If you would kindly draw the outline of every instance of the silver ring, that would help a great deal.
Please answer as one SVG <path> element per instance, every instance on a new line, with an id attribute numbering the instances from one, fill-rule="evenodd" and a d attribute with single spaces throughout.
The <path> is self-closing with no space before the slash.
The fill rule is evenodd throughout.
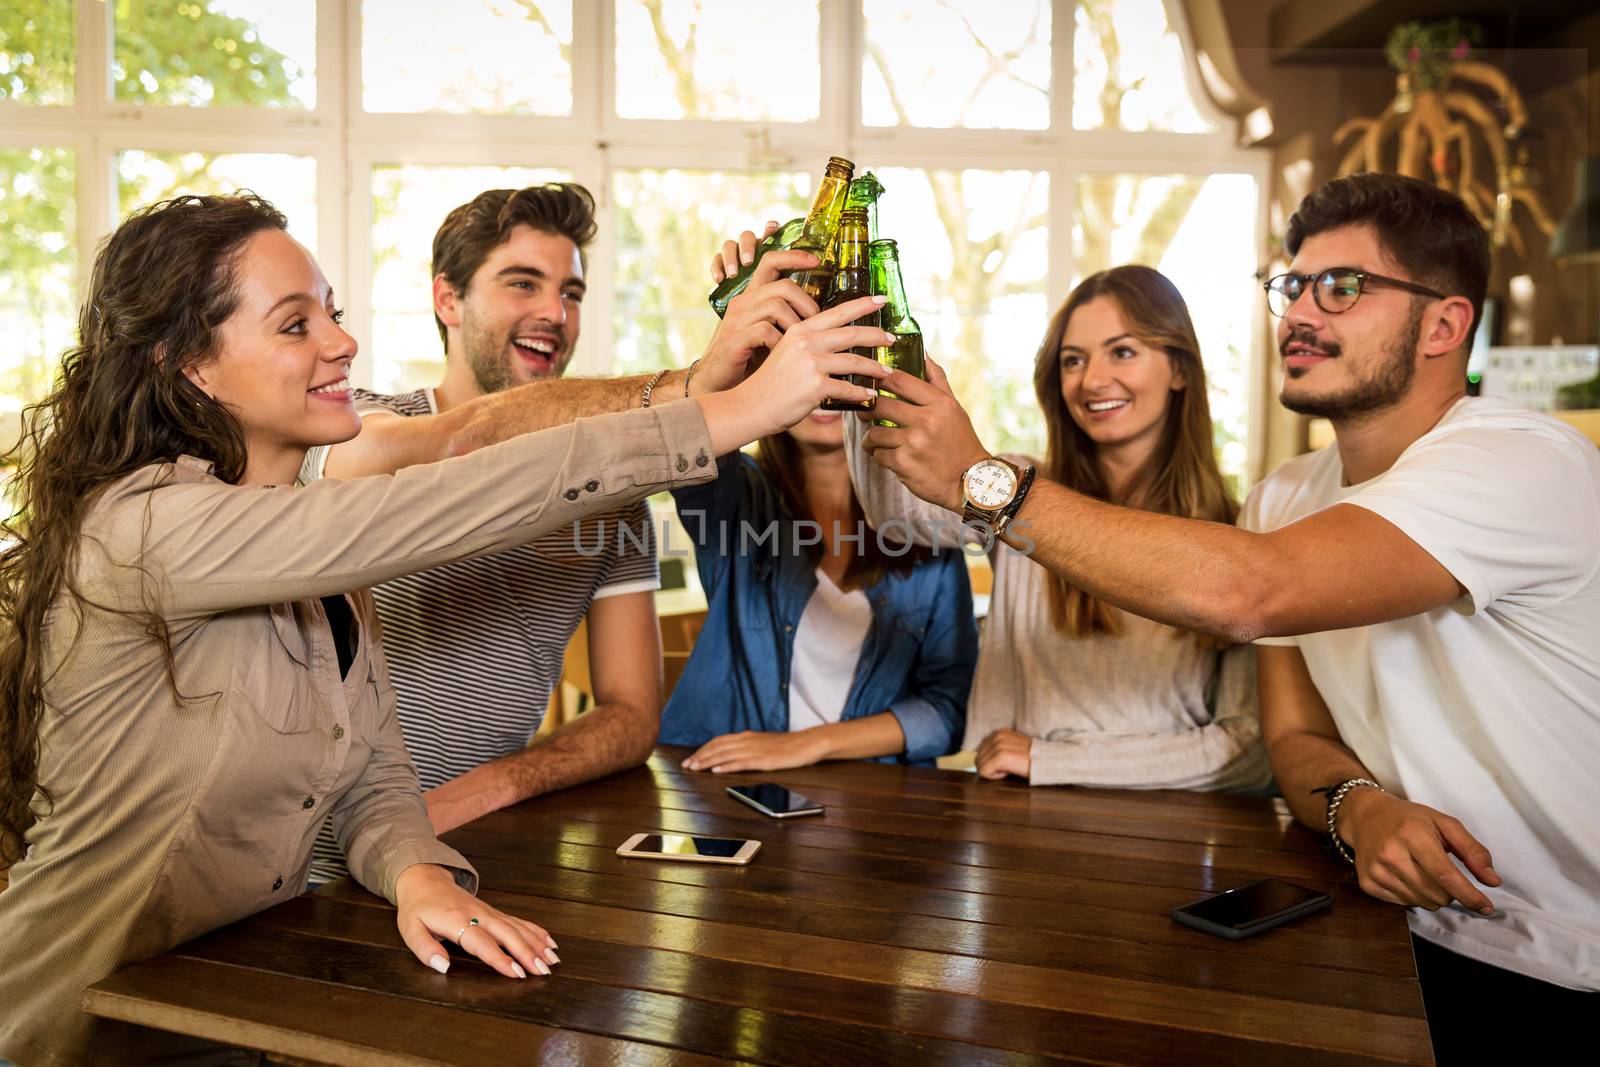
<path id="1" fill-rule="evenodd" d="M 463 926 L 453 940 L 459 945 L 464 934 L 470 929 L 480 925 L 479 919 L 475 918 L 471 918 L 467 924 Z"/>

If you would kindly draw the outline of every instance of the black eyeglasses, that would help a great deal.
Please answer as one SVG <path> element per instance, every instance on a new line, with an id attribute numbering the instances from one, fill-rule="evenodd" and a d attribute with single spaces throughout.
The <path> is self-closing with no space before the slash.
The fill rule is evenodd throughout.
<path id="1" fill-rule="evenodd" d="M 1315 274 L 1283 274 L 1268 280 L 1264 285 L 1268 298 L 1269 309 L 1276 317 L 1283 317 L 1311 283 L 1314 302 L 1326 314 L 1339 314 L 1353 307 L 1367 286 L 1385 286 L 1436 299 L 1445 299 L 1445 294 L 1414 283 L 1348 267 L 1333 267 Z"/>

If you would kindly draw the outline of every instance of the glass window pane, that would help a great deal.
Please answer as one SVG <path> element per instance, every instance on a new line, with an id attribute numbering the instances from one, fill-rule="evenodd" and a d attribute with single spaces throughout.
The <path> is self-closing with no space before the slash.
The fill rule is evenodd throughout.
<path id="1" fill-rule="evenodd" d="M 75 48 L 75 5 L 73 0 L 8 0 L 0 9 L 0 99 L 22 103 L 48 105 L 70 104 L 73 99 Z"/>
<path id="2" fill-rule="evenodd" d="M 899 242 L 909 304 L 924 334 L 928 353 L 944 367 L 983 441 L 992 448 L 1041 456 L 1044 442 L 1043 420 L 1032 391 L 1033 359 L 1047 324 L 1048 173 L 1027 171 L 885 169 L 876 171 L 886 190 L 879 203 L 881 235 Z"/>
<path id="3" fill-rule="evenodd" d="M 1051 62 L 1051 5 L 1049 0 L 949 0 L 935 5 L 922 0 L 865 0 L 865 50 L 862 73 L 862 122 L 870 127 L 903 125 L 940 128 L 1046 129 L 1050 124 Z"/>
<path id="4" fill-rule="evenodd" d="M 8 449 L 17 439 L 21 408 L 42 398 L 50 387 L 61 355 L 75 342 L 77 301 L 74 286 L 76 251 L 74 241 L 75 153 L 65 148 L 0 148 L 0 336 L 8 339 L 0 352 L 0 435 Z"/>
<path id="5" fill-rule="evenodd" d="M 572 180 L 571 172 L 550 168 L 484 166 L 380 165 L 372 168 L 372 346 L 358 357 L 372 359 L 374 389 L 380 392 L 398 392 L 436 384 L 444 369 L 444 353 L 432 312 L 431 267 L 433 238 L 448 212 L 489 189 L 520 188 L 547 182 Z"/>
<path id="6" fill-rule="evenodd" d="M 1079 0 L 1075 14 L 1073 108 L 1073 126 L 1079 130 L 1117 129 L 1130 131 L 1213 132 L 1217 128 L 1197 111 L 1185 74 L 1186 64 L 1181 42 L 1169 23 L 1164 0 Z"/>
<path id="7" fill-rule="evenodd" d="M 783 221 L 806 214 L 812 177 L 804 173 L 664 170 L 628 170 L 616 175 L 615 374 L 685 366 L 704 351 L 718 323 L 706 300 L 712 287 L 709 262 L 724 241 L 746 229 L 758 231 L 768 219 Z"/>
<path id="8" fill-rule="evenodd" d="M 1082 175 L 1077 182 L 1074 222 L 1075 280 L 1117 264 L 1141 263 L 1153 266 L 1171 279 L 1185 298 L 1201 345 L 1220 467 L 1242 490 L 1247 466 L 1249 380 L 1255 302 L 1260 299 L 1256 280 L 1255 229 L 1258 189 L 1251 175 L 1112 175 Z"/>
<path id="9" fill-rule="evenodd" d="M 450 3 L 421 3 L 410 0 L 362 0 L 362 73 L 364 110 L 374 113 L 489 113 L 554 116 L 572 113 L 572 0 L 456 0 Z"/>
<path id="10" fill-rule="evenodd" d="M 317 247 L 316 164 L 314 158 L 270 153 L 211 154 L 196 152 L 158 152 L 127 149 L 117 155 L 119 218 L 136 209 L 181 194 L 230 194 L 247 188 L 272 202 L 289 219 L 289 232 L 315 254 Z"/>
<path id="11" fill-rule="evenodd" d="M 693 3 L 656 0 L 616 0 L 616 110 L 621 118 L 769 121 L 799 122 L 817 119 L 820 111 L 819 3 L 790 0 L 697 0 Z M 757 76 L 767 63 L 777 63 L 782 76 Z"/>
<path id="12" fill-rule="evenodd" d="M 238 105 L 281 108 L 311 108 L 315 106 L 315 0 L 180 0 L 176 3 L 124 2 L 115 2 L 115 40 L 112 70 L 114 98 L 122 102 L 189 106 Z"/>

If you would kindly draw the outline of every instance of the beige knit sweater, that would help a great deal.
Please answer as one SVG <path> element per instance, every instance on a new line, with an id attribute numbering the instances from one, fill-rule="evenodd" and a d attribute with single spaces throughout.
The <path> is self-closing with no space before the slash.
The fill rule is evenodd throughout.
<path id="1" fill-rule="evenodd" d="M 992 731 L 1007 727 L 1032 736 L 1030 782 L 1145 789 L 1238 790 L 1264 788 L 1272 779 L 1259 729 L 1253 648 L 1237 645 L 1222 652 L 1168 626 L 1120 611 L 1121 633 L 1074 638 L 1057 631 L 1050 617 L 1047 570 L 1003 543 L 989 554 L 995 576 L 990 608 L 982 631 L 975 679 L 968 704 L 964 748 L 974 748 Z M 917 541 L 928 544 L 931 531 L 954 531 L 960 516 L 914 497 L 892 473 L 872 462 L 859 445 L 866 426 L 858 419 L 845 420 L 850 474 L 870 525 L 878 529 L 890 519 L 907 519 Z"/>

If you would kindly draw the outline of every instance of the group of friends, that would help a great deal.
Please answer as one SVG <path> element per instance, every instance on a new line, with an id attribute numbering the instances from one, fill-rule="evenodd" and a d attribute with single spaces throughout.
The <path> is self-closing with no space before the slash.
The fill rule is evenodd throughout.
<path id="1" fill-rule="evenodd" d="M 1238 503 L 1216 462 L 1200 342 L 1178 288 L 1149 266 L 1119 266 L 1084 279 L 1050 320 L 1034 368 L 1047 452 L 1035 458 L 989 452 L 933 359 L 923 381 L 857 353 L 886 343 L 870 296 L 823 311 L 787 275 L 817 264 L 803 251 L 769 252 L 691 367 L 623 378 L 563 378 L 579 335 L 594 201 L 573 183 L 486 192 L 448 214 L 433 241 L 433 309 L 447 359 L 438 385 L 395 396 L 351 388 L 355 348 L 326 279 L 275 207 L 252 195 L 179 197 L 131 215 L 103 244 L 55 391 L 28 413 L 12 483 L 17 511 L 0 554 L 0 838 L 11 884 L 0 895 L 0 1059 L 23 1065 L 156 1060 L 185 1050 L 81 1012 L 81 991 L 116 968 L 278 903 L 345 871 L 395 905 L 400 935 L 422 964 L 448 971 L 447 941 L 511 979 L 549 973 L 560 957 L 547 930 L 476 899 L 477 873 L 436 836 L 503 807 L 642 764 L 658 742 L 690 746 L 690 771 L 781 770 L 839 758 L 918 762 L 973 748 L 979 776 L 1065 785 L 1274 793 L 1354 867 L 1366 893 L 1408 909 L 1422 990 L 1440 1062 L 1571 1039 L 1600 1002 L 1600 449 L 1557 419 L 1466 393 L 1465 361 L 1489 282 L 1488 236 L 1459 198 L 1419 181 L 1373 173 L 1329 181 L 1299 204 L 1284 238 L 1289 271 L 1267 281 L 1289 409 L 1331 419 L 1337 443 L 1284 464 Z M 669 489 L 691 540 L 709 609 L 689 661 L 663 708 L 655 530 L 645 497 Z M 535 742 L 570 639 L 586 617 L 595 707 Z M 995 587 L 980 631 L 968 583 L 967 552 L 987 552 Z M 751 263 L 759 235 L 746 231 L 713 257 L 715 282 Z M 865 416 L 821 410 L 876 398 Z"/>

